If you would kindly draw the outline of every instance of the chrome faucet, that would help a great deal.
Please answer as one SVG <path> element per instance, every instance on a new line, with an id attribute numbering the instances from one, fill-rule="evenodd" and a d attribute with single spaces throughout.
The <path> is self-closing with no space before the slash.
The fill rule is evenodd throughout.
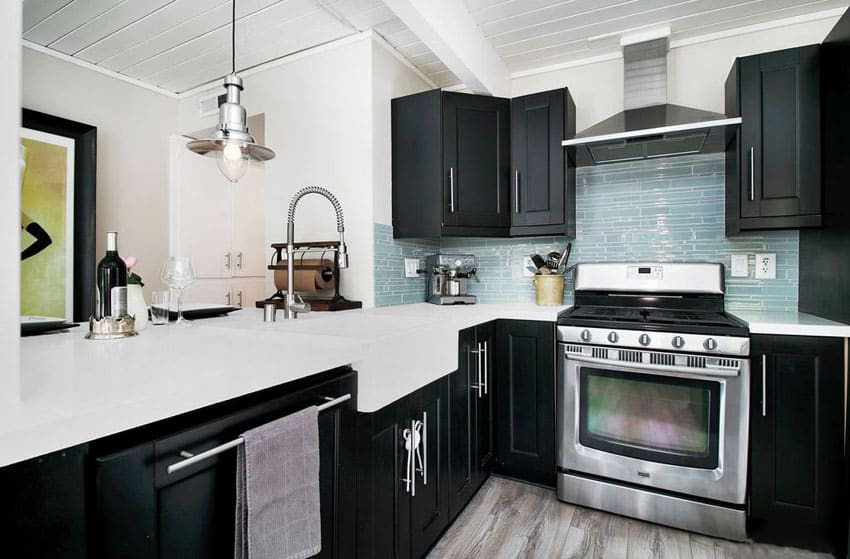
<path id="1" fill-rule="evenodd" d="M 296 302 L 295 298 L 294 283 L 294 216 L 296 207 L 301 198 L 309 194 L 318 194 L 326 198 L 333 206 L 336 214 L 337 228 L 339 235 L 339 248 L 337 252 L 337 268 L 347 268 L 349 263 L 346 245 L 344 239 L 344 219 L 341 205 L 335 196 L 327 189 L 316 186 L 308 186 L 296 192 L 291 201 L 289 206 L 287 224 L 287 279 L 288 283 L 285 301 L 284 319 L 296 318 L 299 312 L 305 313 L 309 311 L 309 305 L 304 302 Z"/>

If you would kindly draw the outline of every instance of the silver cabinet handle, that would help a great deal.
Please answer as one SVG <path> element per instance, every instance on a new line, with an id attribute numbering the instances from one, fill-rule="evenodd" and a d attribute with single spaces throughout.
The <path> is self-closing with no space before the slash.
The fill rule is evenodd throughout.
<path id="1" fill-rule="evenodd" d="M 767 365 L 766 356 L 764 353 L 762 356 L 762 416 L 766 418 L 767 412 Z"/>
<path id="2" fill-rule="evenodd" d="M 225 268 L 230 271 L 232 263 L 231 258 L 231 253 L 229 252 L 225 254 Z"/>
<path id="3" fill-rule="evenodd" d="M 237 292 L 237 302 L 238 300 L 237 306 L 241 308 L 242 306 L 243 308 L 243 290 L 242 292 L 241 290 Z"/>
<path id="4" fill-rule="evenodd" d="M 229 307 L 231 304 L 231 292 L 227 291 L 225 295 L 226 303 Z"/>
<path id="5" fill-rule="evenodd" d="M 407 452 L 406 461 L 406 468 L 405 477 L 401 481 L 405 483 L 405 492 L 415 494 L 415 486 L 412 487 L 413 478 L 412 473 L 412 455 L 413 457 L 412 433 L 411 429 L 403 429 L 403 438 L 405 442 L 405 448 Z"/>
<path id="6" fill-rule="evenodd" d="M 243 254 L 241 251 L 237 253 L 236 262 L 236 269 L 241 271 L 242 270 L 243 262 Z"/>
<path id="7" fill-rule="evenodd" d="M 470 386 L 472 390 L 477 390 L 479 399 L 481 397 L 482 393 L 483 386 L 482 381 L 482 361 L 481 355 L 482 351 L 480 342 L 479 344 L 478 342 L 476 350 L 470 350 L 469 352 L 476 355 L 476 364 L 477 382 Z"/>
<path id="8" fill-rule="evenodd" d="M 449 177 L 450 185 L 450 202 L 449 200 L 450 213 L 455 213 L 454 186 L 454 176 L 453 167 L 450 167 Z"/>
<path id="9" fill-rule="evenodd" d="M 749 200 L 754 202 L 754 147 L 750 147 L 749 151 Z"/>
<path id="10" fill-rule="evenodd" d="M 488 361 L 488 341 L 484 341 L 483 351 L 484 353 L 483 378 L 484 380 L 484 394 L 487 395 L 488 393 L 489 381 L 488 374 L 489 376 Z"/>
<path id="11" fill-rule="evenodd" d="M 520 201 L 519 196 L 520 198 L 519 190 L 520 174 L 518 168 L 515 172 L 515 213 L 520 214 Z"/>
<path id="12" fill-rule="evenodd" d="M 422 469 L 423 485 L 427 485 L 427 469 L 428 465 L 427 460 L 427 412 L 423 411 L 422 416 L 421 429 L 422 427 Z"/>

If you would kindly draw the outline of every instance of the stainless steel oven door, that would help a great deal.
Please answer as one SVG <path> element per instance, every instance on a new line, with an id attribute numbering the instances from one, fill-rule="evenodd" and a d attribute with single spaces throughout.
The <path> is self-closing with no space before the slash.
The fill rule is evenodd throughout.
<path id="1" fill-rule="evenodd" d="M 720 361 L 721 367 L 706 367 L 704 357 L 656 353 L 636 359 L 637 351 L 627 352 L 632 356 L 620 361 L 618 350 L 560 343 L 558 350 L 558 467 L 564 470 L 584 473 L 619 481 L 728 503 L 741 504 L 745 503 L 749 412 L 749 360 L 738 358 Z"/>

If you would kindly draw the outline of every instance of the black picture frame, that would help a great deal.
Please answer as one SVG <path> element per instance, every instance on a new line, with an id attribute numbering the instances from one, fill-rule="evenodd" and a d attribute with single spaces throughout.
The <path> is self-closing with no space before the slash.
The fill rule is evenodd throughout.
<path id="1" fill-rule="evenodd" d="M 69 138 L 74 141 L 74 222 L 73 321 L 78 322 L 87 321 L 92 314 L 95 298 L 95 281 L 96 189 L 97 127 L 29 109 L 22 108 L 22 127 Z"/>

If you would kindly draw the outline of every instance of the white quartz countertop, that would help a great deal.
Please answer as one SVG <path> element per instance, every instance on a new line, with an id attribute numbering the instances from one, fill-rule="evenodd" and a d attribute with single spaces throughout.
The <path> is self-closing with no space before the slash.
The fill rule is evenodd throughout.
<path id="1" fill-rule="evenodd" d="M 419 304 L 331 313 L 310 313 L 294 321 L 262 322 L 262 309 L 245 309 L 224 317 L 194 321 L 191 328 L 181 329 L 168 326 L 149 326 L 136 337 L 105 342 L 84 340 L 82 328 L 59 333 L 21 339 L 21 401 L 0 410 L 0 466 L 48 453 L 349 364 L 358 372 L 358 411 L 374 411 L 457 369 L 458 331 L 496 319 L 555 321 L 559 312 L 568 307 L 539 307 L 529 304 L 483 304 L 445 307 Z"/>
<path id="2" fill-rule="evenodd" d="M 764 311 L 739 311 L 731 310 L 730 313 L 747 322 L 751 334 L 765 334 L 799 336 L 844 337 L 850 337 L 850 325 L 836 322 L 808 314 L 796 312 Z"/>

